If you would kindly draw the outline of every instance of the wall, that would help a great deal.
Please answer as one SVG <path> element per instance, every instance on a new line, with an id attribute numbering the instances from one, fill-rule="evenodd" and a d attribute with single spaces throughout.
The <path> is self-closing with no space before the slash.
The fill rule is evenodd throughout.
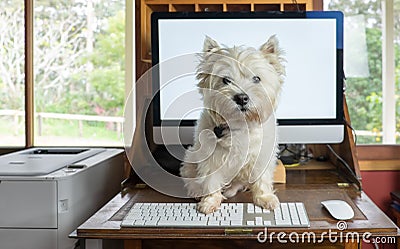
<path id="1" fill-rule="evenodd" d="M 400 190 L 400 171 L 361 171 L 363 189 L 367 194 L 375 203 L 379 208 L 385 212 L 388 216 L 394 220 L 394 216 L 392 214 L 390 210 L 390 205 L 391 201 L 390 192 L 397 190 Z"/>
<path id="2" fill-rule="evenodd" d="M 393 221 L 395 221 L 394 217 L 390 209 L 390 205 L 391 201 L 390 192 L 397 190 L 400 190 L 400 171 L 396 171 L 361 171 L 363 189 L 365 192 L 381 210 L 385 212 Z M 393 248 L 393 249 L 397 247 L 393 244 L 388 244 L 384 245 L 380 245 L 380 248 L 384 248 L 386 249 Z M 362 247 L 364 249 L 374 248 L 373 245 L 368 245 L 364 243 Z"/>

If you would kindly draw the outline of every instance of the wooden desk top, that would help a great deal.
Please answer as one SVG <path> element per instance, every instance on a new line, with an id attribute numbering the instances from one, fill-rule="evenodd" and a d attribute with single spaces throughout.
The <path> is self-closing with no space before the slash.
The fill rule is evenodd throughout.
<path id="1" fill-rule="evenodd" d="M 329 231 L 341 232 L 337 228 L 338 221 L 332 218 L 322 207 L 320 202 L 329 199 L 341 199 L 347 201 L 353 208 L 355 212 L 355 217 L 347 222 L 347 228 L 344 232 L 370 233 L 374 236 L 398 236 L 400 233 L 397 227 L 371 200 L 364 192 L 355 190 L 352 186 L 344 187 L 338 187 L 338 183 L 329 183 L 327 174 L 335 174 L 324 169 L 324 172 L 313 171 L 315 176 L 310 171 L 306 174 L 297 171 L 289 174 L 289 178 L 300 178 L 292 184 L 276 184 L 277 194 L 281 202 L 301 201 L 305 204 L 311 224 L 311 228 L 268 228 L 268 233 L 274 233 L 284 232 L 288 234 L 293 231 L 298 233 L 307 232 L 313 232 L 318 236 Z M 250 233 L 232 234 L 226 232 L 224 228 L 203 228 L 183 229 L 161 228 L 120 228 L 120 222 L 135 202 L 195 202 L 191 199 L 179 199 L 163 195 L 149 188 L 132 188 L 124 195 L 119 194 L 78 228 L 72 237 L 77 238 L 120 239 L 193 239 L 197 238 L 218 239 L 254 239 L 262 229 L 252 229 Z M 247 191 L 232 198 L 226 202 L 251 202 L 251 195 Z M 314 178 L 318 177 L 322 183 L 314 184 L 304 184 Z"/>

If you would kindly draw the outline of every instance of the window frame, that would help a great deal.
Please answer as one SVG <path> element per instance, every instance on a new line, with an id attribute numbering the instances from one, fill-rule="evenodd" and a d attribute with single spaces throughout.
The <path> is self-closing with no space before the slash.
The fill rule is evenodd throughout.
<path id="1" fill-rule="evenodd" d="M 34 29 L 33 31 L 34 23 L 34 0 L 24 0 L 24 4 L 25 6 L 24 10 L 25 24 L 25 147 L 34 147 L 34 70 L 33 66 L 34 50 Z"/>

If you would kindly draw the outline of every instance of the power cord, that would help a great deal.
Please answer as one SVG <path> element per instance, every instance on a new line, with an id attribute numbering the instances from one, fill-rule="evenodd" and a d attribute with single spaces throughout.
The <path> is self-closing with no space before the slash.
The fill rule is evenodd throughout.
<path id="1" fill-rule="evenodd" d="M 348 126 L 352 131 L 353 136 L 354 138 L 354 142 L 356 146 L 357 144 L 357 135 L 355 130 L 351 125 L 345 118 L 344 116 L 343 119 L 343 120 L 346 126 Z"/>
<path id="2" fill-rule="evenodd" d="M 326 145 L 327 147 L 338 160 L 351 172 L 352 176 L 356 178 L 357 180 L 358 178 L 354 172 L 353 171 L 353 170 L 345 160 L 335 152 L 331 145 L 328 144 Z"/>

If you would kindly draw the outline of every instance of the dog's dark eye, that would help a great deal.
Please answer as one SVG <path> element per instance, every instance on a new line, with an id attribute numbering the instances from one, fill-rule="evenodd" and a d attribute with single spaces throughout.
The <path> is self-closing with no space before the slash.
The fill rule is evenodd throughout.
<path id="1" fill-rule="evenodd" d="M 259 83 L 261 80 L 259 76 L 255 76 L 252 78 L 253 82 L 254 83 Z"/>
<path id="2" fill-rule="evenodd" d="M 227 77 L 224 77 L 222 80 L 224 84 L 228 84 L 227 85 L 232 83 L 232 80 Z"/>

